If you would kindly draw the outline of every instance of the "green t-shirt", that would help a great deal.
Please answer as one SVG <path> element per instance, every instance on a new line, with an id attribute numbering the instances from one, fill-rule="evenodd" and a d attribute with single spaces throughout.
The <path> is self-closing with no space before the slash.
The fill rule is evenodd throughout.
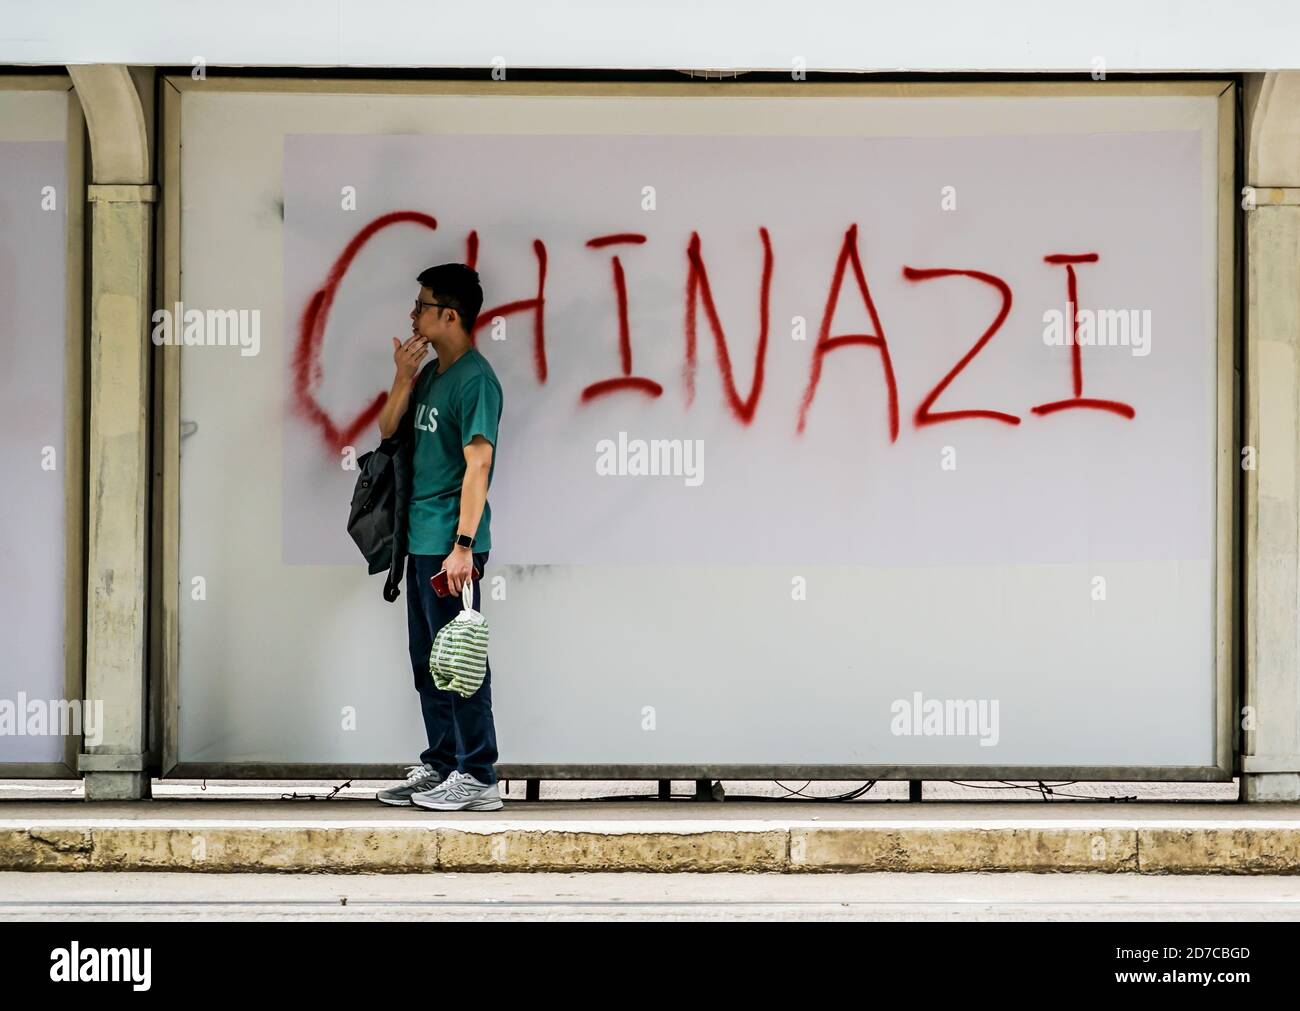
<path id="1" fill-rule="evenodd" d="M 433 362 L 423 370 L 413 391 L 411 408 L 414 412 L 413 480 L 409 512 L 408 552 L 412 554 L 445 556 L 452 550 L 458 530 L 461 492 L 466 469 L 463 449 L 478 434 L 493 444 L 493 459 L 489 474 L 489 486 L 495 465 L 498 428 L 503 402 L 501 387 L 492 367 L 480 352 L 472 348 L 457 358 L 445 372 L 438 376 Z M 490 547 L 490 507 L 485 503 L 472 551 L 487 551 Z"/>

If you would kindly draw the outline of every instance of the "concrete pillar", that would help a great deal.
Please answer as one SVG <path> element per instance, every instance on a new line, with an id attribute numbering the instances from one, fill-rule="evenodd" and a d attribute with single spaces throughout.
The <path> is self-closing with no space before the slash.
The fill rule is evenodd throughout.
<path id="1" fill-rule="evenodd" d="M 104 740 L 79 756 L 87 800 L 148 797 L 151 777 L 144 764 L 147 747 L 147 681 L 146 677 L 149 467 L 149 337 L 152 210 L 155 199 L 150 138 L 153 73 L 109 65 L 68 67 L 88 123 L 93 165 L 88 193 L 91 208 L 89 402 L 89 476 L 87 558 L 86 697 L 103 702 Z"/>
<path id="2" fill-rule="evenodd" d="M 1246 340 L 1244 369 L 1245 445 L 1255 449 L 1255 469 L 1244 470 L 1245 658 L 1241 771 L 1241 798 L 1251 802 L 1300 800 L 1300 71 L 1249 75 L 1246 84 L 1246 250 Z"/>

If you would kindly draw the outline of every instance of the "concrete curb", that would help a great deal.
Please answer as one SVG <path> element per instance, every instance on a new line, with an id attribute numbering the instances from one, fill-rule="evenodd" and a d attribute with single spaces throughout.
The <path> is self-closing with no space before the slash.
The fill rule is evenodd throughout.
<path id="1" fill-rule="evenodd" d="M 733 823 L 653 820 L 581 824 L 582 820 L 534 818 L 452 827 L 409 820 L 372 821 L 349 819 L 237 821 L 207 817 L 183 818 L 0 820 L 0 870 L 80 870 L 236 872 L 328 872 L 379 873 L 505 871 L 773 872 L 786 873 L 887 871 L 1088 872 L 1162 874 L 1300 874 L 1300 821 L 1267 820 L 1249 824 L 1168 823 L 1141 825 L 1091 820 L 1059 824 L 1026 816 L 1023 824 L 986 825 L 904 818 L 822 826 L 748 821 Z"/>

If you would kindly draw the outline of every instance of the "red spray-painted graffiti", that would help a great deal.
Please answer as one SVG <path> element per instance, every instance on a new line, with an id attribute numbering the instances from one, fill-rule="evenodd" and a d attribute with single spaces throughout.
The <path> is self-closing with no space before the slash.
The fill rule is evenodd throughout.
<path id="1" fill-rule="evenodd" d="M 538 264 L 538 288 L 536 297 L 502 304 L 480 312 L 474 328 L 475 334 L 487 321 L 521 312 L 531 311 L 534 318 L 534 362 L 538 383 L 546 383 L 548 369 L 545 348 L 544 313 L 545 305 L 545 286 L 547 266 L 547 251 L 541 240 L 534 240 L 533 247 Z M 478 236 L 476 231 L 470 231 L 467 241 L 467 253 L 465 263 L 472 268 L 477 268 Z"/>
<path id="2" fill-rule="evenodd" d="M 977 410 L 971 409 L 931 413 L 930 408 L 938 397 L 990 340 L 1008 316 L 1012 303 L 1011 289 L 1001 278 L 979 271 L 944 269 L 921 270 L 904 266 L 903 276 L 912 282 L 951 276 L 965 276 L 974 278 L 995 287 L 1002 296 L 1002 306 L 996 318 L 979 339 L 933 389 L 917 408 L 914 418 L 916 427 L 964 418 L 983 417 L 1018 425 L 1021 419 L 1014 415 L 992 410 Z"/>
<path id="3" fill-rule="evenodd" d="M 729 407 L 739 421 L 747 425 L 752 421 L 763 387 L 766 351 L 768 342 L 770 289 L 773 265 L 773 254 L 767 228 L 759 228 L 764 250 L 764 262 L 760 293 L 760 333 L 756 348 L 752 382 L 749 395 L 742 401 L 736 388 L 726 337 L 715 307 L 702 255 L 699 234 L 692 233 L 687 252 L 688 260 L 685 331 L 686 337 L 686 363 L 683 370 L 688 406 L 694 401 L 695 389 L 698 302 L 703 301 L 715 342 L 717 356 Z"/>
<path id="4" fill-rule="evenodd" d="M 588 385 L 581 393 L 583 402 L 623 390 L 639 391 L 652 397 L 659 397 L 664 390 L 660 384 L 648 378 L 632 375 L 632 356 L 625 275 L 620 258 L 616 255 L 612 259 L 613 281 L 617 299 L 619 330 L 619 346 L 622 375 Z M 586 245 L 590 248 L 602 248 L 606 246 L 624 244 L 644 244 L 647 240 L 645 235 L 630 233 L 617 233 L 589 239 Z"/>
<path id="5" fill-rule="evenodd" d="M 821 378 L 823 357 L 831 351 L 844 347 L 858 345 L 879 348 L 889 399 L 889 426 L 891 442 L 897 439 L 899 426 L 897 388 L 885 334 L 868 287 L 857 250 L 857 225 L 853 224 L 847 231 L 839 255 L 824 312 L 817 343 L 814 348 L 810 379 L 801 404 L 797 429 L 800 434 L 805 430 L 808 412 L 813 402 Z M 830 330 L 835 310 L 838 304 L 846 265 L 852 263 L 854 277 L 875 330 L 874 334 L 854 334 L 831 337 Z"/>
<path id="6" fill-rule="evenodd" d="M 1030 409 L 1037 414 L 1044 415 L 1069 408 L 1080 408 L 1109 411 L 1130 419 L 1136 415 L 1133 406 L 1116 401 L 1082 398 L 1083 385 L 1081 347 L 1077 339 L 1078 321 L 1074 311 L 1078 304 L 1078 287 L 1074 264 L 1098 262 L 1099 256 L 1095 253 L 1077 255 L 1052 254 L 1045 257 L 1045 262 L 1066 265 L 1067 275 L 1067 293 L 1071 331 L 1073 397 L 1067 399 L 1036 406 Z"/>
<path id="7" fill-rule="evenodd" d="M 381 230 L 396 224 L 414 224 L 436 231 L 436 219 L 418 211 L 398 211 L 376 218 L 359 231 L 340 254 L 302 312 L 292 367 L 294 409 L 317 428 L 322 439 L 333 451 L 350 444 L 374 422 L 388 394 L 381 392 L 350 421 L 338 422 L 318 403 L 323 335 L 339 285 L 361 248 Z M 802 435 L 822 377 L 824 357 L 832 351 L 856 345 L 877 350 L 887 391 L 889 440 L 896 442 L 899 430 L 898 390 L 886 335 L 868 286 L 858 250 L 857 224 L 845 230 L 812 355 L 809 379 L 799 407 L 796 431 Z M 712 334 L 727 407 L 740 425 L 752 424 L 763 392 L 769 333 L 769 309 L 774 257 L 768 229 L 758 229 L 764 258 L 760 284 L 760 326 L 750 390 L 743 398 L 737 387 L 726 334 L 715 305 L 698 232 L 692 232 L 686 247 L 685 322 L 685 362 L 682 373 L 688 406 L 694 402 L 697 367 L 698 315 L 701 304 Z M 974 269 L 902 267 L 903 277 L 912 283 L 962 276 L 988 285 L 998 292 L 1002 301 L 997 316 L 965 354 L 928 393 L 913 414 L 914 428 L 968 419 L 986 419 L 1019 426 L 1020 416 L 992 409 L 932 410 L 937 399 L 993 338 L 1010 313 L 1013 300 L 1011 288 L 1001 277 Z M 620 375 L 586 385 L 579 396 L 582 403 L 626 390 L 657 398 L 664 390 L 657 380 L 634 374 L 626 278 L 620 255 L 611 256 L 611 273 L 618 314 Z M 474 333 L 495 318 L 524 313 L 532 315 L 534 371 L 539 385 L 548 380 L 544 320 L 548 250 L 539 238 L 532 244 L 538 267 L 537 295 L 481 310 Z M 1083 397 L 1082 349 L 1077 340 L 1078 322 L 1071 318 L 1073 396 L 1029 408 L 1040 417 L 1068 409 L 1096 409 L 1131 419 L 1137 414 L 1131 405 L 1117 401 Z M 849 266 L 874 332 L 832 335 L 832 326 Z M 1078 305 L 1077 264 L 1099 262 L 1099 253 L 1045 255 L 1045 263 L 1065 266 L 1068 302 L 1072 309 Z M 587 240 L 588 249 L 646 244 L 647 236 L 634 233 L 612 233 Z M 465 263 L 477 267 L 480 240 L 475 230 L 467 235 Z"/>
<path id="8" fill-rule="evenodd" d="M 383 229 L 398 223 L 415 223 L 431 230 L 437 229 L 436 219 L 426 214 L 412 211 L 401 211 L 384 215 L 372 221 L 358 232 L 331 266 L 323 284 L 311 297 L 300 318 L 298 339 L 292 363 L 294 404 L 298 412 L 315 426 L 328 446 L 335 451 L 354 443 L 357 437 L 374 422 L 387 398 L 387 392 L 382 392 L 348 423 L 337 423 L 319 403 L 315 395 L 322 376 L 320 358 L 324 331 L 339 285 L 355 257 L 370 239 Z"/>

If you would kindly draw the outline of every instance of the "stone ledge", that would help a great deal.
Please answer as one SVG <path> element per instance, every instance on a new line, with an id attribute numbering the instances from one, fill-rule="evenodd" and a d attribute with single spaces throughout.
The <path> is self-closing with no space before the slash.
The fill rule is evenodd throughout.
<path id="1" fill-rule="evenodd" d="M 666 827 L 662 818 L 639 826 L 633 821 L 584 825 L 533 819 L 513 825 L 498 821 L 473 828 L 395 820 L 391 824 L 323 819 L 317 824 L 273 820 L 224 824 L 217 819 L 55 822 L 0 823 L 0 870 L 118 870 L 123 871 L 407 873 L 417 871 L 863 872 L 867 871 L 1293 874 L 1300 873 L 1300 824 L 1263 822 L 1253 825 L 1081 823 L 1054 825 L 1026 817 L 1026 824 L 965 825 L 910 819 L 821 826 L 804 824 L 738 825 L 686 821 Z"/>

